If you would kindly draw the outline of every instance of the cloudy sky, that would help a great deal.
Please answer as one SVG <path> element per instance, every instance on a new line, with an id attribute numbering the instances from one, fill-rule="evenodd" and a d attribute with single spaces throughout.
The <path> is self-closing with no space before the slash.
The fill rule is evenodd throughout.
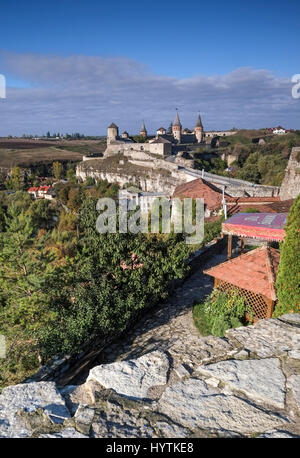
<path id="1" fill-rule="evenodd" d="M 57 132 L 78 132 L 94 135 L 105 135 L 106 127 L 113 121 L 134 135 L 144 121 L 150 133 L 162 125 L 168 127 L 178 107 L 183 126 L 192 128 L 200 111 L 205 129 L 256 128 L 281 124 L 288 128 L 300 128 L 300 100 L 292 97 L 292 75 L 300 73 L 299 48 L 299 29 L 300 9 L 298 0 L 286 0 L 284 9 L 278 0 L 263 1 L 215 2 L 212 6 L 194 0 L 183 3 L 171 1 L 145 3 L 116 1 L 112 4 L 88 0 L 76 2 L 62 0 L 48 4 L 48 9 L 41 10 L 39 1 L 13 2 L 3 8 L 5 20 L 0 30 L 0 73 L 6 77 L 7 85 L 6 99 L 0 99 L 0 135 L 42 134 L 49 130 Z"/>

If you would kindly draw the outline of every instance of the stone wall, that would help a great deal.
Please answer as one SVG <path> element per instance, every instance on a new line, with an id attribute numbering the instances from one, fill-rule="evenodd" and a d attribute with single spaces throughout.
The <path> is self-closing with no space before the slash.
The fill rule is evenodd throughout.
<path id="1" fill-rule="evenodd" d="M 281 200 L 285 200 L 297 197 L 300 192 L 300 147 L 293 147 L 291 154 L 286 170 L 284 179 L 281 186 L 280 194 Z"/>
<path id="2" fill-rule="evenodd" d="M 241 187 L 233 186 L 226 186 L 225 188 L 225 192 L 231 196 L 234 197 L 245 197 L 243 196 L 251 197 L 275 197 L 279 195 L 280 189 L 279 187 L 271 186 L 259 185 L 256 185 L 252 186 L 239 186 Z"/>

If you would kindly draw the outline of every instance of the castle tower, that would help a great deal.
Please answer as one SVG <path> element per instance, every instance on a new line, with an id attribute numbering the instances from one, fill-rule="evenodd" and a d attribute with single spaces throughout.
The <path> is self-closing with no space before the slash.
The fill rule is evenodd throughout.
<path id="1" fill-rule="evenodd" d="M 108 127 L 107 132 L 107 144 L 110 144 L 111 142 L 116 140 L 119 135 L 118 128 L 119 127 L 115 124 L 113 123 Z"/>
<path id="2" fill-rule="evenodd" d="M 196 124 L 194 129 L 195 135 L 197 139 L 198 143 L 201 143 L 203 139 L 203 127 L 200 115 L 198 115 L 197 123 Z"/>
<path id="3" fill-rule="evenodd" d="M 178 112 L 176 112 L 176 116 L 174 121 L 172 125 L 172 132 L 174 139 L 178 141 L 179 144 L 181 141 L 181 134 L 182 126 L 179 117 Z"/>
<path id="4" fill-rule="evenodd" d="M 144 122 L 143 121 L 142 127 L 140 131 L 140 136 L 147 137 L 147 130 L 146 130 Z"/>

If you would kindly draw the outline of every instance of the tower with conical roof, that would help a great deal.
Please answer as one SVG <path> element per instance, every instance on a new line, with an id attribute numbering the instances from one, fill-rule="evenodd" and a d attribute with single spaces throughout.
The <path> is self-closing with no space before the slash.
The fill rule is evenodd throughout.
<path id="1" fill-rule="evenodd" d="M 179 144 L 181 141 L 181 133 L 182 127 L 177 110 L 176 113 L 175 119 L 172 125 L 172 132 L 174 139 L 178 141 Z"/>
<path id="2" fill-rule="evenodd" d="M 142 127 L 140 131 L 140 136 L 147 137 L 147 131 L 144 123 L 143 121 Z"/>
<path id="3" fill-rule="evenodd" d="M 200 115 L 199 113 L 198 118 L 196 124 L 194 128 L 195 135 L 198 143 L 201 143 L 203 139 L 203 127 Z"/>
<path id="4" fill-rule="evenodd" d="M 113 123 L 108 127 L 107 132 L 107 144 L 109 144 L 113 141 L 115 141 L 118 137 L 119 136 L 118 127 L 116 124 Z"/>

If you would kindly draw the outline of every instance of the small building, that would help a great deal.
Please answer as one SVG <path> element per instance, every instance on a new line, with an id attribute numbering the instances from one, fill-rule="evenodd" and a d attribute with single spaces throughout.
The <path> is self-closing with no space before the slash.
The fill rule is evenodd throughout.
<path id="1" fill-rule="evenodd" d="M 39 187 L 30 187 L 27 192 L 34 198 L 36 199 L 38 197 L 38 193 Z"/>
<path id="2" fill-rule="evenodd" d="M 208 218 L 215 215 L 221 214 L 223 207 L 223 195 L 219 188 L 201 178 L 185 183 L 180 185 L 175 188 L 172 198 L 193 198 L 191 199 L 202 198 L 204 201 L 204 205 L 205 217 Z M 225 195 L 227 200 L 231 197 Z"/>
<path id="3" fill-rule="evenodd" d="M 170 196 L 163 192 L 146 192 L 134 187 L 130 187 L 119 191 L 119 200 L 125 199 L 128 203 L 133 201 L 136 205 L 140 207 L 142 213 L 146 214 L 150 211 L 153 204 L 157 199 L 161 198 L 165 198 L 169 200 Z"/>
<path id="4" fill-rule="evenodd" d="M 52 200 L 54 196 L 54 192 L 49 184 L 48 186 L 44 186 L 34 187 L 29 188 L 27 192 L 35 199 L 45 199 Z"/>
<path id="5" fill-rule="evenodd" d="M 251 308 L 253 315 L 254 321 L 265 318 L 271 318 L 276 304 L 277 298 L 274 285 L 276 280 L 280 256 L 279 250 L 267 246 L 263 246 L 213 267 L 204 271 L 204 273 L 213 277 L 215 289 L 225 292 L 236 290 L 245 299 L 245 303 Z"/>
<path id="6" fill-rule="evenodd" d="M 150 153 L 162 156 L 170 156 L 172 153 L 172 143 L 168 140 L 163 137 L 159 136 L 159 137 L 153 140 L 147 145 L 150 152 Z"/>
<path id="7" fill-rule="evenodd" d="M 159 127 L 161 128 L 157 129 L 156 133 L 157 137 L 159 135 L 165 135 L 167 132 L 165 128 L 163 127 Z"/>

